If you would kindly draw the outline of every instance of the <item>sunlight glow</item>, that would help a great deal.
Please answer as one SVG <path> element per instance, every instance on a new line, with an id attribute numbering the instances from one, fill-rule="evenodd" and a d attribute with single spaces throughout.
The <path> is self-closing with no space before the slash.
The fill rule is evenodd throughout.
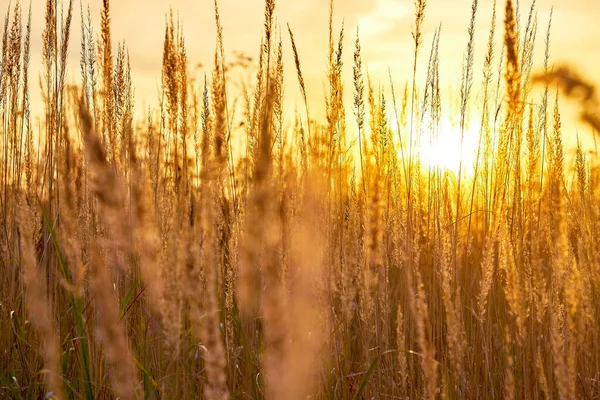
<path id="1" fill-rule="evenodd" d="M 461 132 L 460 123 L 452 121 L 450 118 L 444 117 L 440 122 L 439 127 L 435 129 L 424 128 L 417 147 L 422 165 L 426 168 L 436 168 L 448 170 L 454 172 L 457 176 L 460 167 L 463 177 L 472 177 L 474 170 L 474 166 L 477 156 L 477 151 L 479 143 L 480 127 L 479 123 L 471 122 L 465 127 L 461 150 Z M 462 159 L 462 169 L 460 165 Z"/>

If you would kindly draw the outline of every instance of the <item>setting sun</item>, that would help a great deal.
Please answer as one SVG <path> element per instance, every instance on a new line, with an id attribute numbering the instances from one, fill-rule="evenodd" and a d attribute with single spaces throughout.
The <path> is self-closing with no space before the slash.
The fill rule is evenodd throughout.
<path id="1" fill-rule="evenodd" d="M 479 144 L 480 130 L 479 124 L 472 122 L 465 127 L 463 138 L 461 144 L 461 129 L 460 124 L 453 122 L 450 118 L 445 116 L 441 121 L 438 129 L 424 129 L 417 147 L 421 162 L 423 166 L 428 167 L 450 170 L 457 175 L 460 169 L 464 177 L 472 177 L 477 156 L 477 152 Z"/>

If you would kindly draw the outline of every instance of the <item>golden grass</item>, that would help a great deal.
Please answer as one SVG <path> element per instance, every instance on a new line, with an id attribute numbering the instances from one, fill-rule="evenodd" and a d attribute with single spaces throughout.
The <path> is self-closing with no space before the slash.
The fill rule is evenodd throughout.
<path id="1" fill-rule="evenodd" d="M 390 70 L 390 87 L 376 86 L 366 70 L 358 28 L 352 55 L 352 121 L 347 119 L 344 97 L 344 26 L 336 28 L 333 0 L 329 4 L 329 37 L 325 92 L 325 122 L 312 120 L 298 48 L 289 24 L 286 39 L 277 24 L 275 0 L 265 0 L 265 21 L 254 82 L 243 82 L 243 115 L 236 114 L 217 0 L 214 4 L 217 37 L 212 74 L 199 82 L 190 76 L 182 23 L 170 14 L 165 26 L 159 107 L 137 118 L 126 45 L 112 46 L 109 0 L 104 0 L 97 42 L 90 15 L 80 8 L 82 38 L 80 54 L 81 82 L 68 86 L 65 81 L 73 5 L 70 0 L 63 18 L 60 4 L 46 0 L 40 89 L 45 105 L 41 125 L 32 125 L 29 86 L 31 11 L 24 30 L 19 3 L 6 12 L 0 56 L 0 318 L 0 398 L 297 399 L 480 398 L 591 399 L 600 397 L 600 177 L 596 154 L 586 155 L 578 138 L 573 158 L 565 147 L 557 83 L 581 104 L 581 119 L 599 130 L 599 105 L 593 86 L 567 67 L 551 68 L 549 24 L 543 68 L 532 65 L 539 19 L 533 6 L 522 30 L 517 3 L 505 0 L 502 54 L 497 57 L 496 1 L 484 56 L 480 96 L 473 96 L 476 25 L 478 1 L 472 3 L 458 105 L 445 103 L 440 81 L 440 27 L 434 32 L 424 85 L 416 81 L 423 47 L 427 1 L 415 0 L 413 72 L 397 104 Z M 438 138 L 443 107 L 459 109 L 461 149 L 471 106 L 481 109 L 478 147 L 472 176 L 462 161 L 457 172 L 423 163 L 418 143 Z M 303 109 L 287 121 L 284 72 L 287 59 L 294 63 Z M 541 99 L 531 90 L 535 81 L 544 85 Z"/>

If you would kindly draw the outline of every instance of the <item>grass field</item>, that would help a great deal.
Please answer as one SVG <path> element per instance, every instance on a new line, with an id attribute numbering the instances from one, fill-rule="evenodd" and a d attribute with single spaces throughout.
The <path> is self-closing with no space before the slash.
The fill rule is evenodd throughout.
<path id="1" fill-rule="evenodd" d="M 324 102 L 309 99 L 293 29 L 276 21 L 275 0 L 264 2 L 264 30 L 249 83 L 233 86 L 217 1 L 214 6 L 217 37 L 212 72 L 199 79 L 190 75 L 185 39 L 178 19 L 166 19 L 159 107 L 138 112 L 126 46 L 112 46 L 109 0 L 97 17 L 72 2 L 46 1 L 41 78 L 30 75 L 31 29 L 31 12 L 14 3 L 5 13 L 0 65 L 0 397 L 10 399 L 494 399 L 600 399 L 600 173 L 596 152 L 565 148 L 558 98 L 563 92 L 579 101 L 582 119 L 599 132 L 598 102 L 593 87 L 566 67 L 554 67 L 551 58 L 551 22 L 538 20 L 534 6 L 520 24 L 513 0 L 499 1 L 493 15 L 476 15 L 478 3 L 474 0 L 461 72 L 462 80 L 451 101 L 440 83 L 440 29 L 427 44 L 422 29 L 427 13 L 426 0 L 414 1 L 412 72 L 411 76 L 393 77 L 407 84 L 395 89 L 392 77 L 371 77 L 361 54 L 360 34 L 334 23 L 334 5 L 331 1 Z M 68 52 L 80 52 L 80 78 L 74 83 L 67 81 Z M 475 54 L 475 36 L 488 40 L 486 54 Z M 475 32 L 476 16 L 490 21 L 488 32 Z M 30 96 L 42 96 L 44 109 L 31 111 Z M 286 98 L 284 89 L 292 84 L 299 88 L 299 99 Z M 82 43 L 69 43 L 73 29 L 81 29 Z M 284 77 L 284 63 L 293 63 L 297 75 Z M 534 50 L 545 55 L 543 65 L 534 65 Z M 353 48 L 343 48 L 344 36 L 353 35 Z M 483 70 L 474 70 L 476 57 L 484 59 Z M 346 84 L 342 76 L 351 71 L 353 80 Z M 417 78 L 426 67 L 426 81 Z"/>

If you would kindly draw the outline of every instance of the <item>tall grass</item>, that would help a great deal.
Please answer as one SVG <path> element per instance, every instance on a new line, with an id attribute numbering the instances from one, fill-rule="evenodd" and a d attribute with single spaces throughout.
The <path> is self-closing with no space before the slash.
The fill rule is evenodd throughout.
<path id="1" fill-rule="evenodd" d="M 18 2 L 5 12 L 0 61 L 0 398 L 152 399 L 465 398 L 591 399 L 600 397 L 600 175 L 595 153 L 586 154 L 578 138 L 573 158 L 566 147 L 556 83 L 581 102 L 581 118 L 598 131 L 600 118 L 595 88 L 567 67 L 551 68 L 549 24 L 543 66 L 533 64 L 539 18 L 533 5 L 522 28 L 517 3 L 504 2 L 502 41 L 498 40 L 500 6 L 494 5 L 485 55 L 474 52 L 479 1 L 473 0 L 458 100 L 449 102 L 440 84 L 440 26 L 433 34 L 424 82 L 419 81 L 425 42 L 426 1 L 415 0 L 413 68 L 401 97 L 397 99 L 390 70 L 388 88 L 369 75 L 358 28 L 350 57 L 344 50 L 346 27 L 337 25 L 334 0 L 329 3 L 324 122 L 310 118 L 319 103 L 308 99 L 298 42 L 288 24 L 286 36 L 277 23 L 275 0 L 266 0 L 255 79 L 242 85 L 243 112 L 238 113 L 226 51 L 226 36 L 215 0 L 216 41 L 212 73 L 199 80 L 190 74 L 183 24 L 170 13 L 165 24 L 159 105 L 137 116 L 128 51 L 123 43 L 113 45 L 109 0 L 104 0 L 96 39 L 92 14 L 80 5 L 80 81 L 67 85 L 66 76 L 73 3 L 46 1 L 40 93 L 44 101 L 40 125 L 34 126 L 30 107 L 31 9 L 26 19 Z M 481 109 L 475 164 L 469 166 L 462 157 L 457 172 L 426 163 L 421 143 L 437 141 L 444 128 L 444 110 L 456 109 L 461 154 L 472 108 Z M 294 64 L 302 106 L 288 119 L 284 72 L 287 61 Z M 344 90 L 352 91 L 351 117 L 347 117 Z M 343 73 L 352 68 L 352 88 L 345 86 Z M 473 81 L 481 80 L 481 96 L 474 96 Z M 481 73 L 473 68 L 478 57 L 484 59 Z M 531 88 L 541 82 L 541 97 Z"/>

